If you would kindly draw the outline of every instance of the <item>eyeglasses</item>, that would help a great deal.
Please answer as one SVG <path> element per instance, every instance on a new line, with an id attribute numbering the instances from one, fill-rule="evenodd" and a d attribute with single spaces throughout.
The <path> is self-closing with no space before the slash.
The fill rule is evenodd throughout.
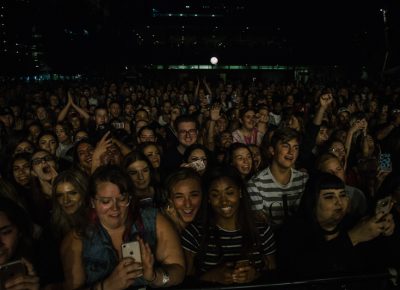
<path id="1" fill-rule="evenodd" d="M 39 158 L 35 158 L 31 160 L 31 164 L 34 165 L 38 165 L 42 163 L 43 162 L 53 161 L 55 159 L 50 155 L 46 155 L 46 156 Z"/>
<path id="2" fill-rule="evenodd" d="M 192 136 L 197 134 L 197 129 L 192 129 L 188 130 L 179 130 L 178 133 L 179 135 L 183 135 L 186 136 L 188 134 Z"/>
<path id="3" fill-rule="evenodd" d="M 131 201 L 131 197 L 127 194 L 119 197 L 94 197 L 94 200 L 98 201 L 101 207 L 106 210 L 110 208 L 114 205 L 112 204 L 116 204 L 121 207 L 128 207 Z"/>

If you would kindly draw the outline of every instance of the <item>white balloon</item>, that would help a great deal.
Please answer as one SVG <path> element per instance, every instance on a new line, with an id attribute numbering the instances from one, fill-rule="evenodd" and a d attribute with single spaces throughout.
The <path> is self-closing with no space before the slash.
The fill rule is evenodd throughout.
<path id="1" fill-rule="evenodd" d="M 216 65 L 218 62 L 218 58 L 216 57 L 211 57 L 210 62 L 212 63 L 210 64 Z"/>

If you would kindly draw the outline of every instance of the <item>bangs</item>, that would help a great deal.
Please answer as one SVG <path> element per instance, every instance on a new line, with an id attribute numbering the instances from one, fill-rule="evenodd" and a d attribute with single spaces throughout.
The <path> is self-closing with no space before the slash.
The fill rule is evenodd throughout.
<path id="1" fill-rule="evenodd" d="M 334 175 L 330 174 L 322 174 L 318 177 L 320 177 L 319 183 L 320 187 L 319 190 L 332 189 L 344 189 L 345 187 L 345 185 L 343 181 L 338 177 Z"/>

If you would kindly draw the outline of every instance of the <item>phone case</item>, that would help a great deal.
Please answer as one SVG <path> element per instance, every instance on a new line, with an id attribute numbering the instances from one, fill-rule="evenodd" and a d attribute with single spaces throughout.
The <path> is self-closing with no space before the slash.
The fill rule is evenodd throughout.
<path id="1" fill-rule="evenodd" d="M 138 241 L 134 241 L 130 242 L 122 244 L 122 257 L 124 258 L 129 257 L 133 258 L 136 262 L 141 262 L 141 255 L 140 246 Z"/>
<path id="2" fill-rule="evenodd" d="M 380 170 L 384 172 L 391 172 L 392 170 L 391 154 L 387 153 L 382 153 L 381 155 L 380 153 L 379 164 Z"/>

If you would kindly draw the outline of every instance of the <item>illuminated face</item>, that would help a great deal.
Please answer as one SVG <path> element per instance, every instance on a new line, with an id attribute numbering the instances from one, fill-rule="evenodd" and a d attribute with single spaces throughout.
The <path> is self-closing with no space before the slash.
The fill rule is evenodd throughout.
<path id="1" fill-rule="evenodd" d="M 106 109 L 97 109 L 95 112 L 95 120 L 96 126 L 103 125 L 107 123 L 108 123 L 108 114 Z"/>
<path id="2" fill-rule="evenodd" d="M 214 212 L 217 220 L 236 220 L 239 207 L 240 203 L 241 194 L 240 189 L 230 179 L 226 178 L 222 178 L 214 181 L 211 185 L 208 193 L 209 197 L 209 201 Z"/>
<path id="3" fill-rule="evenodd" d="M 178 135 L 178 139 L 179 143 L 185 147 L 187 147 L 196 143 L 197 141 L 198 134 L 196 126 L 197 125 L 193 122 L 180 122 L 177 129 Z"/>
<path id="4" fill-rule="evenodd" d="M 186 225 L 193 221 L 200 207 L 202 198 L 201 185 L 197 180 L 189 178 L 178 182 L 172 187 L 170 195 L 170 199 L 181 221 L 183 221 Z"/>
<path id="5" fill-rule="evenodd" d="M 22 159 L 18 159 L 14 161 L 12 171 L 13 169 L 13 176 L 16 182 L 20 185 L 26 188 L 29 184 L 31 176 L 30 173 L 30 164 L 28 160 Z"/>
<path id="6" fill-rule="evenodd" d="M 194 162 L 198 160 L 202 160 L 207 168 L 207 157 L 205 152 L 201 149 L 196 149 L 192 151 L 188 158 L 188 162 L 190 163 Z M 200 174 L 204 173 L 205 169 L 199 172 Z"/>
<path id="7" fill-rule="evenodd" d="M 288 169 L 293 167 L 297 159 L 299 152 L 299 144 L 297 140 L 295 139 L 289 140 L 291 141 L 285 142 L 279 141 L 274 149 L 273 150 L 271 146 L 270 148 L 270 152 L 273 157 L 273 162 L 279 167 L 283 169 Z"/>
<path id="8" fill-rule="evenodd" d="M 254 165 L 255 169 L 258 170 L 260 166 L 261 162 L 261 155 L 259 147 L 255 146 L 250 146 L 249 148 L 251 152 L 253 157 Z"/>
<path id="9" fill-rule="evenodd" d="M 6 264 L 12 258 L 17 247 L 18 241 L 18 230 L 15 225 L 13 225 L 4 212 L 0 212 L 0 265 Z"/>
<path id="10" fill-rule="evenodd" d="M 150 145 L 145 148 L 144 148 L 143 152 L 148 158 L 152 164 L 153 168 L 157 169 L 158 168 L 160 167 L 160 152 L 157 146 L 153 145 Z"/>
<path id="11" fill-rule="evenodd" d="M 94 149 L 92 145 L 88 143 L 80 143 L 77 149 L 77 153 L 79 161 L 79 163 L 83 168 L 87 169 L 91 169 L 93 153 L 94 153 Z"/>
<path id="12" fill-rule="evenodd" d="M 96 196 L 92 200 L 96 213 L 102 225 L 107 229 L 116 229 L 120 228 L 125 225 L 128 213 L 129 199 L 128 194 L 122 194 L 119 188 L 116 184 L 109 182 L 99 182 L 96 187 Z"/>
<path id="13" fill-rule="evenodd" d="M 248 175 L 251 171 L 252 167 L 252 159 L 251 152 L 246 148 L 237 148 L 233 153 L 232 160 L 232 164 L 240 173 L 243 177 Z"/>
<path id="14" fill-rule="evenodd" d="M 31 163 L 32 174 L 42 180 L 44 180 L 50 182 L 54 177 L 54 173 L 56 166 L 56 164 L 53 156 L 47 152 L 45 151 L 38 151 L 32 156 Z"/>
<path id="15" fill-rule="evenodd" d="M 45 150 L 49 152 L 53 155 L 55 155 L 58 144 L 57 140 L 55 139 L 53 135 L 43 135 L 38 141 L 39 148 Z"/>
<path id="16" fill-rule="evenodd" d="M 317 136 L 316 140 L 316 144 L 319 146 L 323 144 L 327 141 L 329 137 L 328 133 L 328 129 L 325 127 L 320 127 L 320 129 Z"/>
<path id="17" fill-rule="evenodd" d="M 55 128 L 55 132 L 57 136 L 59 143 L 65 143 L 69 141 L 69 137 L 62 126 L 58 124 Z"/>
<path id="18" fill-rule="evenodd" d="M 346 152 L 344 145 L 340 142 L 333 142 L 330 148 L 329 147 L 329 152 L 330 152 L 339 158 L 339 160 L 343 163 L 341 164 L 345 164 Z"/>
<path id="19" fill-rule="evenodd" d="M 156 142 L 156 137 L 153 130 L 148 129 L 144 129 L 141 133 L 138 139 L 139 139 L 139 143 L 148 142 Z"/>
<path id="20" fill-rule="evenodd" d="M 121 110 L 120 105 L 117 103 L 112 103 L 110 106 L 109 110 L 110 112 L 110 116 L 111 114 L 112 118 L 116 118 L 120 116 Z"/>
<path id="21" fill-rule="evenodd" d="M 245 113 L 241 119 L 241 122 L 244 128 L 248 130 L 252 130 L 254 128 L 256 119 L 255 118 L 255 112 L 251 110 Z"/>
<path id="22" fill-rule="evenodd" d="M 59 183 L 56 188 L 56 191 L 55 196 L 57 200 L 57 201 L 61 207 L 67 215 L 71 215 L 75 213 L 80 207 L 82 204 L 82 197 L 77 191 L 73 185 L 69 182 L 62 182 L 64 183 Z"/>
<path id="23" fill-rule="evenodd" d="M 151 178 L 151 174 L 150 169 L 146 161 L 141 160 L 137 160 L 129 165 L 127 169 L 127 171 L 131 178 L 136 188 L 143 190 L 148 188 L 150 184 Z"/>
<path id="24" fill-rule="evenodd" d="M 349 203 L 349 198 L 343 187 L 342 189 L 329 189 L 321 190 L 317 203 L 316 208 L 316 216 L 317 220 L 322 227 L 326 229 L 331 229 L 337 226 L 346 214 Z"/>
<path id="25" fill-rule="evenodd" d="M 38 120 L 41 121 L 42 121 L 48 118 L 48 114 L 45 108 L 43 107 L 38 107 L 36 110 L 36 115 Z"/>

